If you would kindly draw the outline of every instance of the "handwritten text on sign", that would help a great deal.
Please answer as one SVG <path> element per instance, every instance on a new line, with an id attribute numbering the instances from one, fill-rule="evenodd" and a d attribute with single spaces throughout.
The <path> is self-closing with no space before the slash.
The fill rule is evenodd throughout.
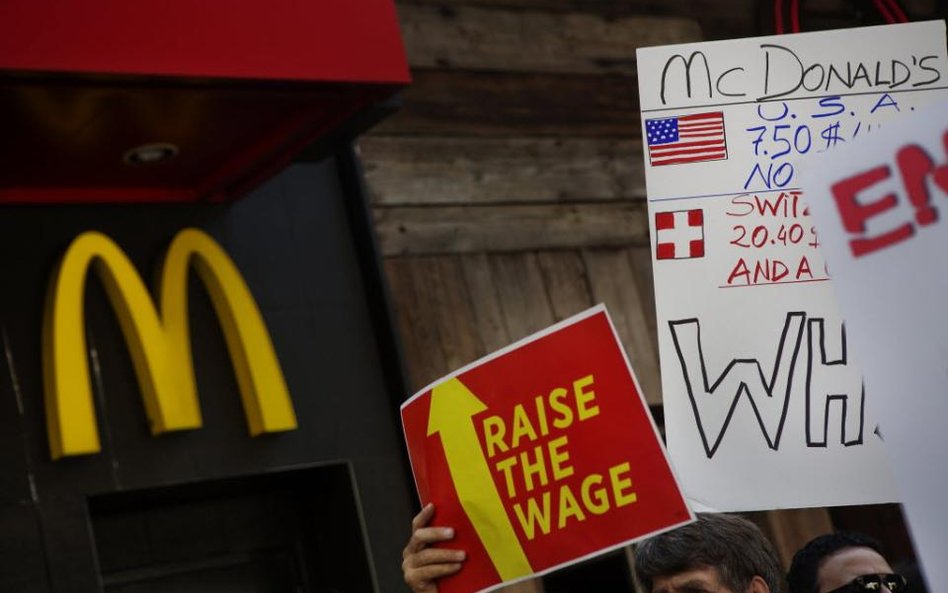
<path id="1" fill-rule="evenodd" d="M 800 184 L 800 159 L 828 160 L 837 148 L 869 138 L 941 97 L 948 97 L 948 66 L 944 22 L 934 22 L 642 49 L 637 53 L 646 156 L 646 167 L 667 439 L 670 454 L 689 499 L 716 510 L 740 510 L 895 501 L 895 484 L 887 472 L 878 421 L 869 414 L 872 392 L 863 388 L 862 373 L 848 353 L 847 338 L 821 251 L 821 239 L 810 217 L 805 190 Z M 854 226 L 867 210 L 854 210 Z"/>
<path id="2" fill-rule="evenodd" d="M 437 504 L 436 524 L 455 526 L 457 537 L 450 545 L 469 552 L 462 572 L 438 584 L 443 593 L 469 593 L 545 572 L 689 521 L 691 516 L 668 465 L 665 454 L 625 356 L 603 307 L 597 307 L 470 365 L 411 398 L 401 407 L 406 439 L 421 500 Z"/>
<path id="3" fill-rule="evenodd" d="M 867 389 L 875 393 L 871 403 L 879 418 L 916 548 L 931 586 L 948 580 L 948 516 L 943 509 L 948 492 L 948 462 L 943 454 L 948 444 L 944 423 L 948 415 L 948 394 L 945 371 L 948 358 L 948 316 L 944 313 L 948 295 L 948 156 L 948 101 L 920 112 L 901 125 L 840 152 L 832 163 L 808 163 L 803 178 L 813 199 L 813 213 L 825 239 L 825 254 L 834 272 L 834 281 L 852 338 L 854 354 L 866 370 Z"/>

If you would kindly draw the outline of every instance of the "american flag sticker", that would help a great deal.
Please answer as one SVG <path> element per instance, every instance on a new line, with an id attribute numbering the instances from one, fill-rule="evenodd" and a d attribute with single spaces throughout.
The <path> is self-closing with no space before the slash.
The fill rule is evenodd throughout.
<path id="1" fill-rule="evenodd" d="M 727 159 L 727 152 L 723 112 L 708 112 L 658 119 L 647 119 L 645 123 L 650 164 L 655 166 L 692 163 Z"/>

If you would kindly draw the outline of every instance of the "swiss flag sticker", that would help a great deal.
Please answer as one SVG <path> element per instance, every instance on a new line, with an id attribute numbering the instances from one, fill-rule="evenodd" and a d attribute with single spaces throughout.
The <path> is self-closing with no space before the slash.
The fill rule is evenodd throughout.
<path id="1" fill-rule="evenodd" d="M 656 244 L 656 259 L 686 259 L 703 257 L 705 252 L 704 245 L 703 210 L 699 209 L 660 212 L 655 214 Z"/>

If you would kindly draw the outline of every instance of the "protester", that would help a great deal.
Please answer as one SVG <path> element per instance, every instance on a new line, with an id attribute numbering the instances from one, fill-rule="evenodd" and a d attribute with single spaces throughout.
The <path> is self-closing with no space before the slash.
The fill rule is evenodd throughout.
<path id="1" fill-rule="evenodd" d="M 906 578 L 894 572 L 884 557 L 880 543 L 868 536 L 854 532 L 838 532 L 820 536 L 812 540 L 795 554 L 787 578 L 791 593 L 901 593 L 905 591 Z"/>
<path id="2" fill-rule="evenodd" d="M 648 539 L 637 547 L 635 554 L 635 573 L 643 591 L 647 593 L 780 593 L 783 580 L 780 565 L 772 545 L 752 522 L 735 515 L 699 514 L 696 522 Z M 431 548 L 432 544 L 450 541 L 454 534 L 451 528 L 427 526 L 434 515 L 434 507 L 430 503 L 412 521 L 412 537 L 403 551 L 403 569 L 405 581 L 415 593 L 437 593 L 437 579 L 459 572 L 465 556 L 463 551 Z"/>
<path id="3" fill-rule="evenodd" d="M 651 538 L 638 545 L 635 551 L 635 575 L 644 593 L 780 593 L 783 580 L 780 564 L 773 546 L 753 523 L 737 515 L 719 514 L 699 514 L 696 522 Z"/>

